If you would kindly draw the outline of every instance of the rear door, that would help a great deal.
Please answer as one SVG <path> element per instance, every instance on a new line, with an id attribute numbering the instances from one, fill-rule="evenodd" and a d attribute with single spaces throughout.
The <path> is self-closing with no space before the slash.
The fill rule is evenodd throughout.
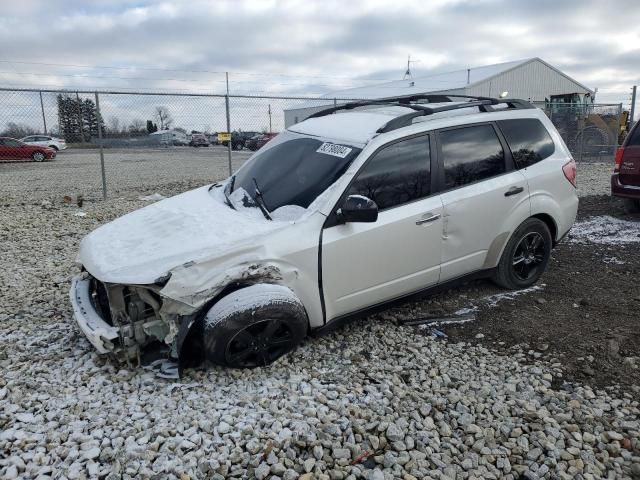
<path id="1" fill-rule="evenodd" d="M 399 140 L 384 147 L 370 157 L 353 180 L 345 195 L 361 195 L 374 200 L 380 209 L 376 223 L 362 223 L 332 224 L 330 216 L 322 235 L 322 283 L 327 320 L 400 297 L 437 283 L 440 271 L 440 252 L 442 237 L 442 203 L 438 194 L 432 195 L 431 142 L 429 135 L 423 135 Z"/>
<path id="2" fill-rule="evenodd" d="M 441 282 L 476 271 L 495 266 L 502 247 L 513 229 L 528 217 L 530 213 L 527 182 L 523 174 L 514 168 L 512 158 L 500 134 L 491 122 L 439 130 L 438 135 L 438 153 L 441 194 L 444 212 L 444 227 L 441 269 Z"/>
<path id="3" fill-rule="evenodd" d="M 621 183 L 627 185 L 640 186 L 640 128 L 637 124 L 632 130 L 626 140 L 619 171 L 619 178 Z"/>

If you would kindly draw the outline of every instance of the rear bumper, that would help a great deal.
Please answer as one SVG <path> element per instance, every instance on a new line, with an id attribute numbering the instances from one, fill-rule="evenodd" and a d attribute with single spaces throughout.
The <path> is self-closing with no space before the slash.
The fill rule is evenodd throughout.
<path id="1" fill-rule="evenodd" d="M 640 186 L 629 185 L 621 184 L 618 173 L 614 173 L 611 178 L 611 192 L 612 196 L 622 197 L 625 198 L 640 199 Z"/>
<path id="2" fill-rule="evenodd" d="M 89 275 L 85 272 L 84 274 L 73 278 L 70 293 L 70 299 L 74 312 L 74 316 L 77 323 L 80 328 L 92 345 L 97 349 L 99 353 L 106 353 L 113 352 L 116 347 L 115 341 L 119 338 L 118 328 L 112 326 L 105 322 L 97 313 L 92 303 L 89 289 L 90 285 Z"/>

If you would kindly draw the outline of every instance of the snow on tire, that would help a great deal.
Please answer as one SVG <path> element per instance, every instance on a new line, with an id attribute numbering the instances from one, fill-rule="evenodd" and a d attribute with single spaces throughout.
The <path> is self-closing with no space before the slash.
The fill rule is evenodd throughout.
<path id="1" fill-rule="evenodd" d="M 294 349 L 306 335 L 308 323 L 305 309 L 292 291 L 284 286 L 272 284 L 257 284 L 232 292 L 213 305 L 204 318 L 204 345 L 206 358 L 215 364 L 241 368 L 248 368 L 267 365 Z"/>

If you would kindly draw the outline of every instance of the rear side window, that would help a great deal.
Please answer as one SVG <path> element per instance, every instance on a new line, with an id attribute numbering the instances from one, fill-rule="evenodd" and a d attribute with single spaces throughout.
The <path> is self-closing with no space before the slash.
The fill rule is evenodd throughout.
<path id="1" fill-rule="evenodd" d="M 444 168 L 445 189 L 450 189 L 479 181 L 499 175 L 506 172 L 504 150 L 492 125 L 478 125 L 442 131 L 439 134 L 442 152 L 442 160 Z"/>
<path id="2" fill-rule="evenodd" d="M 548 157 L 553 154 L 555 147 L 552 139 L 545 127 L 538 119 L 514 119 L 512 120 L 502 120 L 497 122 L 506 139 L 517 167 L 520 168 L 526 168 Z"/>
<path id="3" fill-rule="evenodd" d="M 375 154 L 358 174 L 354 182 L 349 189 L 348 195 L 362 195 L 374 201 L 381 210 L 401 205 L 428 196 L 430 192 L 430 144 L 428 136 L 422 136 L 397 142 L 385 147 Z"/>
<path id="4" fill-rule="evenodd" d="M 635 127 L 632 131 L 626 144 L 626 146 L 640 146 L 640 127 Z"/>

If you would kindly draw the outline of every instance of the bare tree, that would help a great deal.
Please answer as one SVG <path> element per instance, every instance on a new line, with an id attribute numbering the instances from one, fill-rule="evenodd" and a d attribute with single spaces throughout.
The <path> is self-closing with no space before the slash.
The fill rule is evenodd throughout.
<path id="1" fill-rule="evenodd" d="M 118 118 L 112 115 L 109 119 L 109 129 L 111 133 L 119 133 L 120 131 L 120 122 Z"/>
<path id="2" fill-rule="evenodd" d="M 156 106 L 155 109 L 155 117 L 158 122 L 159 130 L 165 130 L 170 128 L 173 122 L 173 120 L 168 108 L 165 106 Z"/>

